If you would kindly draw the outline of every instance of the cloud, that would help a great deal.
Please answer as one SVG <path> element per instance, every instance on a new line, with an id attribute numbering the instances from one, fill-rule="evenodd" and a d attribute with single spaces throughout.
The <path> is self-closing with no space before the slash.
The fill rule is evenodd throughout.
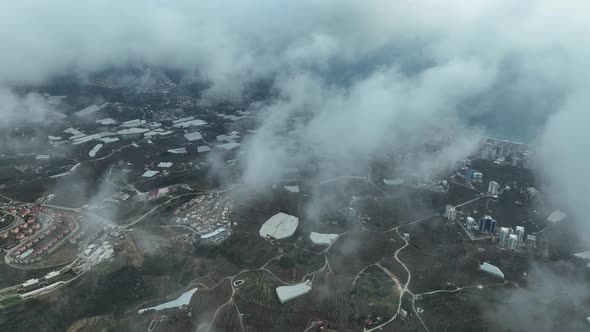
<path id="1" fill-rule="evenodd" d="M 528 284 L 521 288 L 513 288 L 499 292 L 500 303 L 492 305 L 486 304 L 482 306 L 481 310 L 485 319 L 497 330 L 508 331 L 554 331 L 560 329 L 570 331 L 587 331 L 587 322 L 585 318 L 589 309 L 586 300 L 590 293 L 587 285 L 583 278 L 575 272 L 575 268 L 565 263 L 561 262 L 552 267 L 539 265 L 533 265 L 527 276 Z"/>
<path id="2" fill-rule="evenodd" d="M 44 110 L 35 97 L 16 97 L 11 86 L 43 82 L 56 75 L 72 73 L 82 77 L 109 67 L 136 64 L 193 70 L 214 82 L 212 91 L 238 95 L 245 85 L 262 77 L 275 77 L 281 98 L 257 108 L 265 119 L 262 130 L 249 140 L 250 154 L 247 158 L 245 180 L 251 182 L 276 180 L 282 166 L 307 160 L 309 154 L 294 157 L 293 152 L 307 149 L 314 154 L 330 154 L 349 164 L 354 157 L 397 148 L 419 146 L 439 128 L 465 129 L 479 123 L 484 130 L 525 140 L 533 140 L 540 135 L 547 146 L 566 137 L 552 122 L 568 115 L 567 106 L 574 91 L 587 82 L 589 49 L 579 38 L 590 32 L 590 25 L 581 13 L 588 9 L 586 1 L 574 0 L 564 2 L 488 0 L 445 3 L 439 1 L 379 0 L 364 2 L 349 0 L 306 0 L 294 2 L 226 0 L 211 2 L 182 0 L 170 1 L 85 1 L 56 0 L 49 3 L 25 0 L 3 2 L 0 18 L 4 24 L 0 37 L 5 42 L 0 57 L 0 84 L 3 103 L 2 114 L 21 121 L 20 110 Z M 282 136 L 287 130 L 298 134 L 297 140 Z M 578 129 L 583 121 L 574 121 Z M 279 167 L 269 167 L 268 160 Z"/>
<path id="3" fill-rule="evenodd" d="M 572 216 L 582 228 L 584 235 L 590 230 L 590 226 L 585 220 L 587 215 L 586 198 L 590 196 L 590 178 L 587 174 L 586 166 L 590 163 L 590 155 L 581 150 L 579 145 L 590 141 L 590 134 L 588 130 L 590 123 L 590 116 L 587 112 L 588 108 L 588 101 L 584 91 L 573 93 L 564 105 L 550 118 L 544 131 L 539 140 L 539 145 L 537 171 L 548 179 L 548 189 L 552 199 L 566 207 Z"/>
<path id="4" fill-rule="evenodd" d="M 20 94 L 11 89 L 0 86 L 0 110 L 1 126 L 9 126 L 13 124 L 23 122 L 23 121 L 41 123 L 47 118 L 48 113 L 55 109 L 49 104 L 44 96 L 33 92 L 25 93 Z"/>

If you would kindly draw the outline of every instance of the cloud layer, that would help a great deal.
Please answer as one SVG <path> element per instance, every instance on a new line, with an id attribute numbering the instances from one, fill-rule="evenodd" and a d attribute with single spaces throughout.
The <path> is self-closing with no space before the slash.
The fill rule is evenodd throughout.
<path id="1" fill-rule="evenodd" d="M 575 148 L 558 149 L 572 139 L 588 140 L 584 133 L 589 117 L 583 109 L 587 104 L 582 93 L 588 85 L 590 50 L 579 38 L 590 33 L 590 25 L 583 14 L 590 9 L 585 1 L 575 0 L 560 2 L 538 0 L 526 2 L 479 0 L 469 2 L 409 1 L 304 0 L 295 2 L 226 0 L 210 2 L 181 0 L 171 1 L 85 1 L 57 0 L 50 3 L 25 0 L 3 2 L 0 19 L 4 24 L 0 37 L 4 42 L 0 60 L 0 95 L 4 104 L 0 109 L 4 124 L 42 116 L 47 108 L 38 97 L 14 93 L 13 86 L 42 82 L 56 75 L 75 73 L 81 77 L 106 68 L 139 63 L 197 71 L 214 82 L 213 90 L 238 94 L 244 85 L 261 77 L 275 76 L 281 99 L 259 107 L 267 119 L 260 133 L 252 139 L 246 178 L 258 182 L 262 157 L 280 161 L 288 160 L 289 149 L 307 145 L 317 154 L 329 153 L 347 162 L 347 156 L 365 155 L 401 145 L 420 146 L 422 136 L 438 128 L 469 128 L 477 124 L 494 133 L 541 142 L 540 153 L 547 173 L 562 191 L 571 192 L 569 179 L 560 175 L 561 164 L 552 162 L 554 156 L 568 164 L 563 166 L 575 172 L 581 161 Z M 282 135 L 283 129 L 296 132 L 301 140 L 290 142 Z"/>

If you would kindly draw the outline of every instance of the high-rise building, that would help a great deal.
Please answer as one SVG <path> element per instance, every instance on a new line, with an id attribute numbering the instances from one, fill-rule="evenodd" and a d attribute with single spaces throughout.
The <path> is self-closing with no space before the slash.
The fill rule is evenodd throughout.
<path id="1" fill-rule="evenodd" d="M 504 147 L 500 145 L 498 145 L 495 150 L 496 154 L 495 154 L 497 159 L 498 158 L 503 157 Z"/>
<path id="2" fill-rule="evenodd" d="M 549 251 L 549 242 L 547 238 L 543 236 L 542 236 L 538 238 L 537 243 L 538 252 L 545 257 L 548 257 Z"/>
<path id="3" fill-rule="evenodd" d="M 493 147 L 491 148 L 484 148 L 481 152 L 481 159 L 488 160 L 495 160 L 496 156 L 496 151 Z"/>
<path id="4" fill-rule="evenodd" d="M 496 195 L 498 193 L 499 185 L 498 183 L 494 181 L 490 181 L 488 187 L 488 192 L 492 195 Z"/>
<path id="5" fill-rule="evenodd" d="M 518 236 L 515 234 L 510 234 L 508 240 L 507 248 L 511 250 L 516 250 L 518 241 Z"/>
<path id="6" fill-rule="evenodd" d="M 525 245 L 526 249 L 531 250 L 535 249 L 536 247 L 536 236 L 530 234 L 526 236 L 526 240 Z"/>
<path id="7" fill-rule="evenodd" d="M 505 247 L 508 245 L 508 240 L 509 236 L 513 233 L 513 230 L 510 228 L 505 227 L 501 227 L 500 230 L 499 238 L 499 242 L 500 246 Z"/>
<path id="8" fill-rule="evenodd" d="M 456 219 L 456 211 L 454 207 L 450 205 L 447 205 L 446 207 L 445 214 L 444 216 L 450 221 L 455 221 Z"/>
<path id="9" fill-rule="evenodd" d="M 471 217 L 467 217 L 466 220 L 466 229 L 470 231 L 476 228 L 475 225 L 475 219 Z"/>
<path id="10" fill-rule="evenodd" d="M 480 219 L 479 224 L 479 231 L 483 233 L 488 233 L 493 234 L 495 230 L 496 225 L 496 221 L 490 216 L 485 216 Z"/>
<path id="11" fill-rule="evenodd" d="M 472 180 L 475 182 L 482 182 L 483 176 L 484 175 L 480 172 L 475 172 L 474 171 Z"/>
<path id="12" fill-rule="evenodd" d="M 516 226 L 515 230 L 516 229 L 515 233 L 518 237 L 518 242 L 519 244 L 523 243 L 524 239 L 525 230 L 523 226 Z"/>

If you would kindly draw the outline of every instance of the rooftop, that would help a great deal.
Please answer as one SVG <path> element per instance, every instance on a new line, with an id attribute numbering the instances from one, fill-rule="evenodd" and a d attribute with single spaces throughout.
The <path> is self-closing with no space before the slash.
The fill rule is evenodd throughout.
<path id="1" fill-rule="evenodd" d="M 89 156 L 91 157 L 95 157 L 97 153 L 103 146 L 103 144 L 98 144 L 96 145 L 95 145 L 93 149 L 90 151 L 89 152 Z"/>
<path id="2" fill-rule="evenodd" d="M 302 283 L 294 285 L 288 286 L 280 286 L 276 288 L 276 293 L 279 298 L 279 300 L 282 304 L 301 296 L 307 293 L 312 289 L 310 280 Z"/>
<path id="3" fill-rule="evenodd" d="M 26 281 L 21 285 L 24 287 L 37 284 L 40 281 L 37 279 L 31 279 Z"/>
<path id="4" fill-rule="evenodd" d="M 293 235 L 298 226 L 298 218 L 294 216 L 281 212 L 279 212 L 267 220 L 262 226 L 259 231 L 259 235 L 264 238 L 271 237 L 277 239 L 281 239 L 289 237 Z"/>
<path id="5" fill-rule="evenodd" d="M 160 162 L 157 166 L 157 167 L 162 168 L 168 168 L 172 166 L 174 164 L 171 162 Z"/>
<path id="6" fill-rule="evenodd" d="M 227 150 L 232 150 L 240 146 L 240 143 L 231 142 L 229 143 L 221 144 L 216 146 L 216 147 Z"/>
<path id="7" fill-rule="evenodd" d="M 206 234 L 202 234 L 201 237 L 201 239 L 207 239 L 215 236 L 224 232 L 225 230 L 225 228 L 221 227 L 213 231 Z"/>
<path id="8" fill-rule="evenodd" d="M 112 138 L 106 137 L 108 138 L 104 138 L 98 139 L 101 141 L 106 144 L 115 142 L 119 141 L 119 138 Z"/>
<path id="9" fill-rule="evenodd" d="M 158 174 L 160 172 L 158 171 L 149 170 L 144 173 L 143 173 L 142 177 L 150 178 Z"/>
<path id="10" fill-rule="evenodd" d="M 556 223 L 561 221 L 566 218 L 567 215 L 563 212 L 559 210 L 555 210 L 548 216 L 547 221 L 551 222 L 552 223 Z"/>
<path id="11" fill-rule="evenodd" d="M 187 140 L 193 142 L 191 141 L 196 141 L 202 139 L 202 137 L 201 133 L 197 132 L 191 132 L 193 133 L 188 133 L 183 136 L 187 139 Z"/>
<path id="12" fill-rule="evenodd" d="M 81 117 L 89 115 L 98 111 L 102 108 L 97 105 L 91 105 L 75 113 L 76 116 Z"/>
<path id="13" fill-rule="evenodd" d="M 146 123 L 146 121 L 144 120 L 139 119 L 136 119 L 128 121 L 122 123 L 121 126 L 124 127 L 135 127 Z"/>
<path id="14" fill-rule="evenodd" d="M 299 186 L 295 185 L 293 186 L 284 186 L 285 189 L 290 192 L 294 193 L 298 193 L 299 191 Z"/>
<path id="15" fill-rule="evenodd" d="M 154 129 L 156 130 L 149 131 L 144 134 L 144 136 L 148 137 L 155 136 L 163 136 L 168 135 L 173 133 L 173 131 L 166 130 L 160 129 Z"/>
<path id="16" fill-rule="evenodd" d="M 383 179 L 384 184 L 389 185 L 401 185 L 405 183 L 405 180 L 403 179 L 395 179 L 393 180 Z"/>
<path id="17" fill-rule="evenodd" d="M 106 119 L 102 119 L 96 120 L 96 123 L 104 125 L 113 125 L 117 124 L 117 121 L 111 118 L 104 118 Z"/>
<path id="18" fill-rule="evenodd" d="M 313 232 L 311 232 L 310 235 L 310 239 L 314 244 L 319 245 L 330 245 L 337 237 L 338 239 L 338 234 L 325 234 Z"/>
<path id="19" fill-rule="evenodd" d="M 141 128 L 131 128 L 127 129 L 121 130 L 116 133 L 119 135 L 128 135 L 141 134 L 147 132 L 149 132 L 149 129 Z"/>
<path id="20" fill-rule="evenodd" d="M 493 265 L 486 262 L 485 262 L 480 265 L 480 270 L 491 274 L 501 278 L 504 279 L 504 275 L 501 270 L 497 267 Z"/>
<path id="21" fill-rule="evenodd" d="M 168 151 L 169 153 L 178 154 L 185 154 L 187 153 L 187 149 L 185 148 L 176 148 L 174 149 L 169 149 Z"/>
<path id="22" fill-rule="evenodd" d="M 187 128 L 193 126 L 201 126 L 206 124 L 206 122 L 202 120 L 196 119 L 192 120 L 176 123 L 173 125 L 173 127 L 178 128 Z"/>

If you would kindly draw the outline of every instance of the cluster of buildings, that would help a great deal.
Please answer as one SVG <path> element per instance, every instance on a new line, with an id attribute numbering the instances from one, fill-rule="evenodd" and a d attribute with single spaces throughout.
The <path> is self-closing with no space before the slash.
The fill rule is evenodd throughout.
<path id="1" fill-rule="evenodd" d="M 173 213 L 176 217 L 175 224 L 188 226 L 200 234 L 202 240 L 220 241 L 226 236 L 231 226 L 229 215 L 232 205 L 232 200 L 227 196 L 216 193 L 210 193 L 192 199 L 175 210 Z"/>
<path id="2" fill-rule="evenodd" d="M 33 292 L 40 289 L 45 288 L 62 280 L 65 278 L 65 273 L 69 271 L 51 271 L 45 276 L 41 278 L 37 279 L 30 279 L 26 281 L 22 284 L 17 287 L 17 292 L 22 293 L 20 294 Z"/>
<path id="3" fill-rule="evenodd" d="M 528 146 L 524 144 L 513 142 L 492 138 L 486 138 L 483 143 L 480 153 L 480 158 L 484 160 L 489 160 L 501 165 L 509 164 L 516 167 L 529 168 L 532 152 L 528 150 Z"/>
<path id="4" fill-rule="evenodd" d="M 103 88 L 111 89 L 115 89 L 123 87 L 123 84 L 119 82 L 110 80 L 98 79 L 94 79 L 89 82 L 89 86 L 90 85 Z"/>
<path id="5" fill-rule="evenodd" d="M 150 178 L 155 176 L 156 175 L 161 173 L 164 175 L 168 175 L 169 169 L 175 164 L 171 162 L 153 162 L 144 166 L 144 168 L 145 172 L 141 176 L 145 178 Z"/>
<path id="6" fill-rule="evenodd" d="M 28 264 L 40 261 L 61 246 L 66 238 L 77 231 L 79 227 L 79 218 L 77 214 L 67 211 L 56 211 L 44 208 L 42 214 L 39 214 L 39 219 L 44 219 L 47 226 L 38 233 L 22 240 L 6 257 L 7 260 L 18 264 Z"/>
<path id="7" fill-rule="evenodd" d="M 457 211 L 454 206 L 450 205 L 446 205 L 444 216 L 447 220 L 452 221 L 456 221 L 457 219 Z M 473 219 L 472 217 L 471 219 Z"/>
<path id="8" fill-rule="evenodd" d="M 466 231 L 470 234 L 477 233 L 483 235 L 487 234 L 491 235 L 495 233 L 497 223 L 495 219 L 488 215 L 481 217 L 477 222 L 473 217 L 467 216 L 464 222 L 462 225 Z M 445 218 L 450 221 L 456 221 L 458 218 L 458 211 L 452 205 L 447 205 L 444 215 Z"/>
<path id="9" fill-rule="evenodd" d="M 516 226 L 515 229 L 505 227 L 501 227 L 499 232 L 498 241 L 499 245 L 508 249 L 512 250 L 516 250 L 522 248 L 529 250 L 534 250 L 537 246 L 537 236 L 529 234 L 525 236 L 525 228 L 522 226 Z"/>
<path id="10" fill-rule="evenodd" d="M 371 221 L 371 217 L 365 214 L 363 214 L 359 212 L 354 208 L 353 207 L 349 207 L 349 215 L 353 218 L 364 224 Z"/>
<path id="11" fill-rule="evenodd" d="M 450 187 L 447 181 L 445 180 L 439 180 L 441 181 L 437 181 L 433 182 L 432 186 L 430 186 L 430 190 L 437 193 L 447 193 Z"/>
<path id="12" fill-rule="evenodd" d="M 83 259 L 84 258 L 92 265 L 105 261 L 110 260 L 114 257 L 114 250 L 112 245 L 108 241 L 104 241 L 98 248 L 95 244 L 90 244 L 87 248 L 82 254 Z"/>
<path id="13" fill-rule="evenodd" d="M 456 166 L 456 174 L 462 178 L 468 181 L 477 182 L 483 182 L 483 173 L 479 172 L 478 170 L 471 168 L 471 159 L 465 159 L 458 162 Z"/>
<path id="14" fill-rule="evenodd" d="M 52 145 L 57 146 L 67 144 L 77 145 L 89 142 L 96 142 L 95 146 L 87 153 L 91 157 L 95 157 L 100 150 L 106 145 L 124 140 L 143 138 L 150 140 L 168 136 L 177 132 L 184 133 L 189 142 L 202 139 L 200 133 L 190 133 L 191 127 L 198 127 L 208 124 L 204 121 L 191 116 L 173 120 L 171 125 L 166 129 L 161 122 L 151 122 L 141 119 L 134 119 L 120 123 L 112 118 L 108 118 L 96 119 L 96 123 L 101 126 L 100 131 L 90 134 L 84 132 L 73 127 L 65 129 L 59 136 L 48 136 L 49 141 Z M 95 105 L 90 106 L 76 113 L 77 116 L 87 117 L 105 108 L 108 104 L 104 104 L 99 106 Z"/>
<path id="15" fill-rule="evenodd" d="M 491 235 L 494 240 L 497 240 L 499 245 L 504 248 L 511 250 L 525 249 L 531 251 L 542 247 L 546 247 L 546 241 L 540 240 L 539 242 L 535 235 L 529 234 L 525 236 L 525 228 L 522 226 L 516 226 L 515 229 L 501 226 L 496 234 L 497 224 L 495 219 L 488 215 L 485 215 L 477 221 L 468 215 L 462 225 L 470 237 L 474 234 L 479 235 Z M 453 206 L 447 204 L 444 215 L 447 220 L 452 221 L 458 220 L 457 211 Z"/>
<path id="16" fill-rule="evenodd" d="M 20 205 L 8 205 L 3 207 L 0 213 L 2 216 L 2 221 L 6 223 L 0 232 L 0 248 L 7 250 L 14 247 L 36 233 L 42 226 L 37 217 L 41 207 L 36 206 Z M 9 218 L 13 220 L 10 222 L 6 222 Z"/>
<path id="17" fill-rule="evenodd" d="M 22 241 L 26 238 L 32 235 L 41 228 L 41 225 L 33 215 L 27 215 L 22 221 L 22 222 L 0 233 L 0 239 L 5 249 L 12 247 L 8 244 L 12 243 L 14 245 L 20 241 Z M 17 242 L 9 241 L 12 239 L 16 239 Z M 9 246 L 4 245 L 5 243 Z"/>

